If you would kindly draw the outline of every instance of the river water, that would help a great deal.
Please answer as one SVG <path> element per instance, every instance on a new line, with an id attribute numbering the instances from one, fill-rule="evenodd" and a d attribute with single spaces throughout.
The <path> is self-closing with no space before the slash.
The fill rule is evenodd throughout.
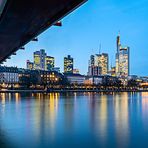
<path id="1" fill-rule="evenodd" d="M 0 94 L 0 147 L 5 147 L 24 148 L 32 147 L 69 148 L 81 148 L 110 147 L 108 148 L 115 147 L 123 148 L 128 147 L 148 147 L 148 93 L 144 92 L 142 93 L 114 93 L 110 94 L 88 93 L 76 93 L 60 94 L 56 93 L 44 94 L 39 94 L 13 93 L 15 94 L 8 93 L 4 93 Z"/>

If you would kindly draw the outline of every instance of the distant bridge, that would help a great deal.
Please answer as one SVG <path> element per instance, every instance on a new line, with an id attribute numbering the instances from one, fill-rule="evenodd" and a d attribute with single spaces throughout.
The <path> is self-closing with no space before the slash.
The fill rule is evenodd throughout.
<path id="1" fill-rule="evenodd" d="M 18 49 L 22 47 L 52 25 L 85 2 L 87 0 L 0 0 L 0 63 L 4 61 L 5 59 L 9 58 L 10 55 L 15 53 Z"/>

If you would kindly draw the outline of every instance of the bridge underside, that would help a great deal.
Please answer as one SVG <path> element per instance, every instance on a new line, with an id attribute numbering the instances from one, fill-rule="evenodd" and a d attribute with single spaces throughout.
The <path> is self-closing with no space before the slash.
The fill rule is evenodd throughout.
<path id="1" fill-rule="evenodd" d="M 0 17 L 0 62 L 1 62 L 7 58 L 13 53 L 37 36 L 44 31 L 49 27 L 59 20 L 86 1 L 87 0 L 7 0 L 1 16 Z"/>

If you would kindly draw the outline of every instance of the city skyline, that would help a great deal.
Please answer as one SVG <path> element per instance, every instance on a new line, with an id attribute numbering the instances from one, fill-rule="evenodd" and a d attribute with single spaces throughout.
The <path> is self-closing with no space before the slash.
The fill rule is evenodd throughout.
<path id="1" fill-rule="evenodd" d="M 147 54 L 148 45 L 147 41 L 148 11 L 148 0 L 86 0 L 28 0 L 0 0 L 0 146 L 6 148 L 16 147 L 21 148 L 25 147 L 42 148 L 46 147 L 63 148 L 97 148 L 146 147 L 148 136 L 148 72 L 147 65 L 148 61 Z"/>
<path id="2" fill-rule="evenodd" d="M 120 43 L 122 42 L 120 38 L 120 31 L 119 34 L 117 36 L 116 40 L 117 50 L 114 56 L 115 56 L 115 62 L 114 60 L 115 65 L 109 65 L 109 61 L 110 57 L 109 57 L 108 53 L 101 53 L 101 44 L 100 47 L 99 54 L 95 53 L 92 55 L 90 55 L 90 59 L 88 61 L 88 71 L 86 75 L 90 76 L 109 75 L 113 75 L 119 77 L 127 77 L 133 74 L 130 74 L 130 47 L 128 46 L 124 46 Z M 55 57 L 50 56 L 47 54 L 45 49 L 41 49 L 36 51 L 33 53 L 33 63 L 29 58 L 26 62 L 26 69 L 33 70 L 40 70 L 57 71 L 63 73 L 80 73 L 78 68 L 75 67 L 74 62 L 75 59 L 70 55 L 65 56 L 63 59 L 63 64 L 64 68 L 62 71 L 60 67 L 56 67 L 55 64 Z M 115 69 L 115 73 L 113 72 Z M 111 63 L 113 62 L 112 60 Z"/>
<path id="3" fill-rule="evenodd" d="M 25 51 L 18 51 L 16 56 L 13 56 L 5 65 L 10 66 L 26 67 L 25 61 L 29 58 L 29 59 L 33 60 L 30 54 L 39 49 L 43 48 L 47 50 L 48 55 L 55 57 L 56 61 L 55 65 L 61 67 L 63 70 L 63 57 L 69 54 L 75 59 L 75 65 L 80 71 L 82 73 L 87 74 L 87 69 L 89 56 L 94 53 L 99 53 L 99 45 L 101 42 L 102 48 L 101 52 L 109 53 L 110 59 L 110 63 L 115 60 L 114 55 L 116 51 L 116 37 L 120 29 L 123 44 L 126 43 L 130 46 L 131 52 L 131 74 L 143 75 L 147 75 L 148 71 L 144 68 L 147 66 L 147 54 L 145 54 L 148 47 L 146 43 L 146 36 L 147 32 L 146 28 L 147 24 L 147 18 L 146 14 L 147 6 L 145 0 L 140 1 L 129 1 L 127 7 L 127 1 L 123 2 L 119 2 L 111 1 L 107 2 L 102 0 L 98 2 L 97 0 L 92 0 L 87 3 L 79 9 L 74 12 L 64 19 L 63 20 L 63 27 L 53 27 L 49 29 L 44 33 L 39 36 L 39 42 L 35 43 L 31 42 L 25 46 Z M 83 57 L 83 62 L 80 61 Z M 73 32 L 72 28 L 75 28 Z M 134 57 L 137 57 L 136 61 Z"/>

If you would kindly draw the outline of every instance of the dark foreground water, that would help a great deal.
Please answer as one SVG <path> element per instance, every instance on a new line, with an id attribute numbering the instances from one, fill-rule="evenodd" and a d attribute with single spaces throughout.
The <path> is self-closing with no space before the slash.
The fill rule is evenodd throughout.
<path id="1" fill-rule="evenodd" d="M 141 148 L 144 147 L 148 147 L 148 93 L 127 93 L 105 94 L 90 93 L 54 94 L 17 94 L 0 94 L 0 147 L 13 147 L 26 148 L 31 147 L 69 148 L 106 147 L 120 147 L 118 148 L 127 147 L 137 147 Z"/>

